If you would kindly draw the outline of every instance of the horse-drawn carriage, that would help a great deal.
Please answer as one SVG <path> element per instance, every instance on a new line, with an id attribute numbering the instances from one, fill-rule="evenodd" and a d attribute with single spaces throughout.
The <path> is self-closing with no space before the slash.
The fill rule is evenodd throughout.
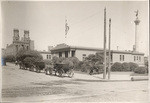
<path id="1" fill-rule="evenodd" d="M 46 70 L 45 68 L 45 73 L 48 74 L 52 75 L 54 70 L 55 74 L 56 75 L 57 75 L 61 77 L 64 75 L 62 74 L 67 74 L 70 78 L 73 77 L 74 73 L 73 68 L 73 66 L 68 65 L 70 64 L 64 63 L 58 63 L 51 65 L 47 66 Z"/>
<path id="2" fill-rule="evenodd" d="M 74 73 L 73 69 L 73 65 L 71 64 L 70 66 L 70 63 L 51 63 L 53 62 L 46 63 L 43 61 L 37 61 L 35 62 L 33 63 L 35 64 L 28 62 L 24 63 L 26 62 L 19 62 L 20 68 L 21 69 L 27 70 L 27 69 L 31 71 L 37 71 L 35 72 L 40 73 L 42 70 L 46 72 L 45 73 L 47 76 L 48 74 L 52 75 L 54 71 L 55 75 L 57 75 L 61 77 L 64 75 L 62 74 L 66 74 L 70 77 L 73 77 Z"/>

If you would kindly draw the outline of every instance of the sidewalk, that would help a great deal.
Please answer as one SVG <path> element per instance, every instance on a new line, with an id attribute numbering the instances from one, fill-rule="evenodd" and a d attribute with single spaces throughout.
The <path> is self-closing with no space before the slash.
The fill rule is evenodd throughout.
<path id="1" fill-rule="evenodd" d="M 75 73 L 74 79 L 78 79 L 91 80 L 97 80 L 109 82 L 110 81 L 131 81 L 131 78 L 134 77 L 134 78 L 138 77 L 139 80 L 147 80 L 144 78 L 148 78 L 148 76 L 131 76 L 132 72 L 111 72 L 110 79 L 108 79 L 108 74 L 106 75 L 106 79 L 103 79 L 103 74 L 96 74 L 92 75 L 86 74 L 84 75 L 79 73 Z"/>

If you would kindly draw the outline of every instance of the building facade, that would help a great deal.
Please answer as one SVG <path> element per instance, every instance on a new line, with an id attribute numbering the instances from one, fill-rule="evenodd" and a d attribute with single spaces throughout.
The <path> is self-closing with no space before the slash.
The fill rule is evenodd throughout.
<path id="1" fill-rule="evenodd" d="M 20 41 L 19 30 L 18 29 L 14 29 L 13 32 L 13 40 L 12 44 L 8 45 L 7 46 L 5 50 L 5 54 L 8 55 L 14 55 L 15 56 L 16 55 L 18 51 L 22 49 L 23 50 L 34 50 L 34 41 L 30 39 L 29 32 L 28 30 L 24 30 L 24 35 L 21 39 Z"/>
<path id="2" fill-rule="evenodd" d="M 94 54 L 98 52 L 99 52 L 103 53 L 103 49 L 101 48 L 97 48 L 83 47 L 75 46 L 71 46 L 64 44 L 60 44 L 55 47 L 51 49 L 52 56 L 63 57 L 67 57 L 65 58 L 72 57 L 76 57 L 81 61 L 82 61 L 90 54 Z M 112 64 L 116 62 L 121 62 L 119 63 L 128 62 L 133 62 L 138 64 L 139 65 L 144 65 L 144 53 L 135 52 L 131 51 L 123 51 L 115 50 L 111 50 L 111 62 Z M 108 50 L 107 52 L 107 58 L 108 56 Z"/>
<path id="3" fill-rule="evenodd" d="M 45 60 L 51 60 L 52 59 L 52 55 L 50 51 L 37 51 L 42 55 L 44 61 Z"/>

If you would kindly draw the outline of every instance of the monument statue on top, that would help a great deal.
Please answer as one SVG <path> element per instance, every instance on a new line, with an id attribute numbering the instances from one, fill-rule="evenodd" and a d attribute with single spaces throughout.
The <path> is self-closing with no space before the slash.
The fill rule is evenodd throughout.
<path id="1" fill-rule="evenodd" d="M 139 10 L 135 11 L 137 20 L 138 18 L 138 11 Z"/>

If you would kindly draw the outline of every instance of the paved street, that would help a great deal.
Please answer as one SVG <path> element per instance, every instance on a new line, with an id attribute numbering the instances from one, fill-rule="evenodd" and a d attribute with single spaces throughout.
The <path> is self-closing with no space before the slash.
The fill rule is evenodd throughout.
<path id="1" fill-rule="evenodd" d="M 93 76 L 78 72 L 75 72 L 75 74 L 73 78 L 69 78 L 65 75 L 62 79 L 61 77 L 45 75 L 44 73 L 37 73 L 26 70 L 20 70 L 18 66 L 16 66 L 13 64 L 7 63 L 7 66 L 4 66 L 2 70 L 3 81 L 2 82 L 2 97 L 3 101 L 12 101 L 17 102 L 21 101 L 30 102 L 42 102 L 40 101 L 49 102 L 61 102 L 59 101 L 66 102 L 111 102 L 120 102 L 124 101 L 129 102 L 137 101 L 139 102 L 148 101 L 148 81 L 135 81 L 125 80 L 121 81 L 121 80 L 106 82 L 108 81 L 102 81 L 102 76 L 92 75 Z"/>

